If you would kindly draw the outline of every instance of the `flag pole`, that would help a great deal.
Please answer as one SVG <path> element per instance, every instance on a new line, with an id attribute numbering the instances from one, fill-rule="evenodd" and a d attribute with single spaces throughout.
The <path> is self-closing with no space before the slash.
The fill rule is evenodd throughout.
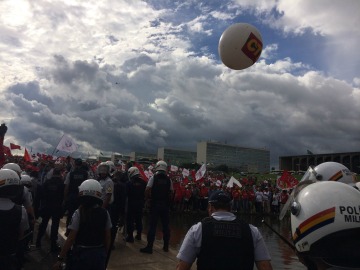
<path id="1" fill-rule="evenodd" d="M 54 149 L 51 155 L 52 156 L 53 156 L 57 148 L 57 147 L 61 141 L 65 134 L 65 132 L 61 137 L 57 145 Z"/>

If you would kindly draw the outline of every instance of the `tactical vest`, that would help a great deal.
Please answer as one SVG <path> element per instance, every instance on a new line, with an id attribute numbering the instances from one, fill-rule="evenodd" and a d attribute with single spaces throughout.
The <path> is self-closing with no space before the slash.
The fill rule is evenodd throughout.
<path id="1" fill-rule="evenodd" d="M 21 220 L 22 214 L 22 206 L 18 205 L 14 205 L 13 209 L 7 210 L 0 210 L 0 249 L 0 255 L 5 256 L 10 255 L 15 253 L 17 249 L 18 240 L 19 236 L 19 228 Z"/>
<path id="2" fill-rule="evenodd" d="M 24 203 L 24 197 L 23 199 L 24 194 L 25 190 L 24 192 L 25 187 L 24 186 L 20 186 L 19 191 L 18 193 L 17 191 L 16 197 L 15 197 L 10 200 L 14 201 L 12 202 L 18 205 L 23 205 Z"/>
<path id="3" fill-rule="evenodd" d="M 248 224 L 237 218 L 233 221 L 218 221 L 211 217 L 207 217 L 201 221 L 202 225 L 202 239 L 200 252 L 197 261 L 197 270 L 253 270 L 254 262 L 254 248 L 251 230 Z"/>
<path id="4" fill-rule="evenodd" d="M 135 204 L 139 205 L 143 205 L 145 198 L 145 196 L 146 182 L 139 177 L 137 176 L 133 177 L 132 177 L 130 181 L 128 183 L 128 201 L 129 205 L 133 205 Z"/>
<path id="5" fill-rule="evenodd" d="M 104 238 L 105 228 L 107 221 L 107 210 L 100 207 L 94 207 L 96 208 L 86 209 L 89 210 L 88 217 L 82 216 L 81 211 L 80 212 L 80 224 L 78 233 L 75 241 L 75 245 L 88 246 L 98 246 L 104 244 Z"/>
<path id="6" fill-rule="evenodd" d="M 80 186 L 83 181 L 87 180 L 88 176 L 88 173 L 84 170 L 80 168 L 75 168 L 75 170 L 71 172 L 70 171 L 69 182 L 69 191 L 68 189 L 69 194 L 77 195 L 79 191 L 78 187 Z"/>
<path id="7" fill-rule="evenodd" d="M 155 203 L 170 204 L 169 198 L 171 185 L 171 181 L 167 175 L 163 173 L 155 173 L 153 181 L 154 179 L 153 185 L 151 189 L 151 199 L 152 203 Z"/>
<path id="8" fill-rule="evenodd" d="M 64 188 L 64 184 L 61 178 L 55 176 L 45 182 L 42 187 L 42 199 L 43 203 L 46 208 L 54 207 L 58 207 L 62 205 L 63 200 Z"/>

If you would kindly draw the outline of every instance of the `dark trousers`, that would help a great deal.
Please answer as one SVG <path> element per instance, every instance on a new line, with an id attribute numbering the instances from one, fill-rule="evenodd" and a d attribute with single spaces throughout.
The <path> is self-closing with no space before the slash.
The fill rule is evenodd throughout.
<path id="1" fill-rule="evenodd" d="M 15 270 L 19 269 L 19 265 L 18 263 L 15 255 L 11 255 L 5 256 L 1 254 L 0 255 L 0 269 Z"/>
<path id="2" fill-rule="evenodd" d="M 122 214 L 123 216 L 123 208 L 120 207 L 114 204 L 111 204 L 108 211 L 109 213 L 112 225 L 111 232 L 111 239 L 112 243 L 114 243 L 117 233 L 119 226 L 119 220 L 121 216 Z"/>
<path id="3" fill-rule="evenodd" d="M 99 247 L 101 248 L 74 248 L 72 252 L 71 253 L 68 264 L 69 264 L 68 269 L 71 270 L 105 270 L 106 268 L 106 259 L 107 255 L 104 247 Z"/>
<path id="4" fill-rule="evenodd" d="M 79 206 L 77 198 L 77 195 L 75 198 L 74 195 L 70 195 L 66 203 L 66 209 L 68 213 L 67 212 L 66 228 L 67 228 L 71 221 L 72 216 L 76 210 L 77 210 Z"/>
<path id="5" fill-rule="evenodd" d="M 160 219 L 162 224 L 162 228 L 163 236 L 164 246 L 168 246 L 169 245 L 170 235 L 170 229 L 169 224 L 170 218 L 169 214 L 170 208 L 169 210 L 169 205 L 165 204 L 157 203 L 153 203 L 150 208 L 150 227 L 148 232 L 147 237 L 148 246 L 152 247 L 155 239 L 156 232 L 158 219 Z"/>
<path id="6" fill-rule="evenodd" d="M 263 203 L 261 202 L 255 202 L 256 213 L 261 213 L 262 215 L 263 211 Z"/>
<path id="7" fill-rule="evenodd" d="M 243 199 L 242 201 L 242 205 L 244 212 L 245 213 L 249 213 L 250 208 L 249 205 L 249 200 L 247 199 Z"/>
<path id="8" fill-rule="evenodd" d="M 48 223 L 50 219 L 52 220 L 50 238 L 52 243 L 56 242 L 58 237 L 58 233 L 59 225 L 62 214 L 62 209 L 60 208 L 50 208 L 46 209 L 42 209 L 41 212 L 42 221 L 39 227 L 38 232 L 37 239 L 39 242 L 45 233 Z"/>
<path id="9" fill-rule="evenodd" d="M 143 209 L 142 207 L 129 207 L 128 210 L 126 222 L 127 222 L 127 231 L 130 238 L 134 237 L 133 236 L 134 226 L 135 223 L 135 228 L 137 232 L 138 235 L 142 233 L 143 227 L 142 221 Z"/>

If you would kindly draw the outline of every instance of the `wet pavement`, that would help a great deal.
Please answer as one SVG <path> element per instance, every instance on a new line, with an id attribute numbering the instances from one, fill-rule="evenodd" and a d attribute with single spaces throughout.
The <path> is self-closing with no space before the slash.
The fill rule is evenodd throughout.
<path id="1" fill-rule="evenodd" d="M 176 257 L 177 251 L 171 248 L 168 253 L 162 250 L 162 243 L 158 240 L 154 243 L 153 254 L 148 254 L 140 253 L 138 250 L 146 245 L 146 236 L 142 235 L 142 240 L 137 240 L 133 243 L 126 243 L 123 239 L 123 235 L 119 233 L 115 241 L 115 249 L 112 250 L 107 270 L 113 270 L 117 269 L 126 270 L 143 270 L 147 269 L 152 270 L 159 269 L 168 270 L 176 268 L 177 261 Z M 41 249 L 36 249 L 35 246 L 31 246 L 30 250 L 26 255 L 27 261 L 24 266 L 25 270 L 46 270 L 50 269 L 56 260 L 57 253 L 55 254 L 50 252 L 50 241 L 47 235 L 45 236 L 42 245 Z M 59 243 L 62 244 L 65 238 L 64 234 L 65 232 L 65 219 L 63 219 L 60 224 L 59 235 Z M 35 236 L 36 234 L 37 225 L 35 228 Z"/>
<path id="2" fill-rule="evenodd" d="M 148 254 L 140 253 L 138 250 L 146 245 L 146 236 L 142 235 L 142 240 L 137 240 L 133 243 L 126 243 L 123 239 L 123 235 L 118 233 L 115 243 L 115 249 L 112 250 L 107 270 L 113 270 L 117 269 L 126 270 L 142 270 L 148 269 L 152 270 L 161 269 L 165 270 L 170 269 L 175 269 L 177 264 L 176 256 L 181 244 L 183 238 L 190 226 L 201 220 L 204 214 L 194 213 L 191 214 L 177 213 L 172 215 L 171 220 L 171 233 L 172 233 L 169 252 L 164 252 L 162 248 L 161 234 L 160 229 L 157 234 L 157 239 L 154 245 L 153 254 Z M 272 264 L 274 269 L 284 269 L 301 270 L 306 269 L 298 260 L 292 249 L 286 244 L 271 230 L 261 223 L 262 217 L 258 216 L 245 216 L 244 219 L 248 222 L 258 227 L 263 236 L 272 258 Z M 24 270 L 41 270 L 50 269 L 56 260 L 56 254 L 50 253 L 50 245 L 48 237 L 45 235 L 42 248 L 40 250 L 33 247 L 26 255 L 29 261 L 25 265 Z M 290 238 L 289 221 L 284 220 L 280 223 L 276 217 L 266 217 L 266 222 L 277 232 L 286 237 Z M 65 225 L 65 219 L 63 219 L 60 224 L 59 234 L 60 242 L 64 241 Z M 145 213 L 144 218 L 144 229 L 147 228 L 147 217 Z M 195 264 L 191 269 L 196 269 Z"/>

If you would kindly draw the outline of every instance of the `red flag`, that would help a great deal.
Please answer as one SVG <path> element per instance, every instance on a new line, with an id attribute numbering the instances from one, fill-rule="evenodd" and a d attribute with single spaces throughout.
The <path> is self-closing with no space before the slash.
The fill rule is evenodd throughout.
<path id="1" fill-rule="evenodd" d="M 284 171 L 282 175 L 282 176 L 277 179 L 277 187 L 281 189 L 290 189 L 294 187 L 298 184 L 298 180 L 294 177 L 287 171 Z"/>
<path id="2" fill-rule="evenodd" d="M 10 148 L 4 145 L 3 146 L 3 151 L 5 155 L 11 157 L 12 155 Z"/>
<path id="3" fill-rule="evenodd" d="M 17 149 L 21 150 L 21 146 L 19 145 L 15 145 L 17 144 L 10 143 L 10 149 L 13 150 Z"/>
<path id="4" fill-rule="evenodd" d="M 195 180 L 195 176 L 196 174 L 195 170 L 191 170 L 190 173 L 190 177 L 193 182 Z"/>
<path id="5" fill-rule="evenodd" d="M 135 162 L 134 161 L 133 165 L 138 168 L 141 176 L 144 181 L 148 182 L 148 179 L 144 172 L 142 167 L 141 164 L 139 164 Z"/>
<path id="6" fill-rule="evenodd" d="M 32 161 L 31 157 L 28 152 L 26 148 L 25 149 L 24 155 L 23 159 L 24 157 L 24 161 L 31 162 Z"/>

